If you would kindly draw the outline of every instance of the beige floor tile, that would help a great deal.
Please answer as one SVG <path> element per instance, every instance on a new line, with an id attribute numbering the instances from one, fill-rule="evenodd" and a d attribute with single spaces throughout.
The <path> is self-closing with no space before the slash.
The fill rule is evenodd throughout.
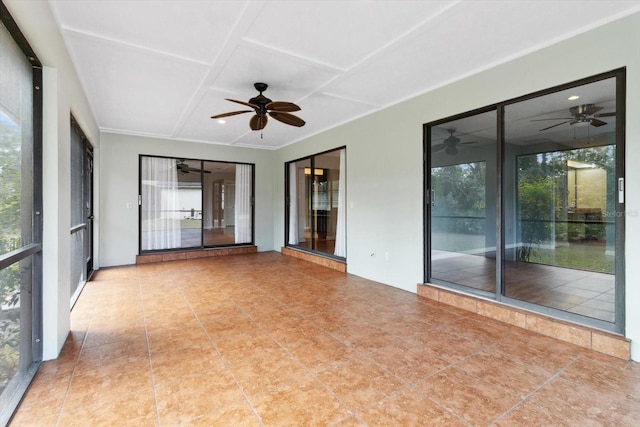
<path id="1" fill-rule="evenodd" d="M 265 425 L 401 426 L 410 425 L 497 425 L 502 426 L 599 425 L 636 426 L 640 415 L 640 364 L 628 362 L 497 322 L 411 293 L 275 253 L 268 252 L 243 256 L 221 256 L 100 270 L 93 281 L 86 285 L 72 313 L 72 330 L 57 360 L 43 363 L 14 418 L 12 426 L 52 426 Z M 468 279 L 484 273 L 469 268 Z"/>
<path id="2" fill-rule="evenodd" d="M 303 335 L 287 340 L 287 349 L 299 362 L 312 372 L 316 372 L 325 370 L 359 356 L 359 353 L 353 349 L 346 346 L 329 335 L 319 332 L 317 334 L 311 335 Z"/>
<path id="3" fill-rule="evenodd" d="M 329 425 L 347 417 L 351 414 L 342 403 L 317 381 L 308 377 L 264 393 L 257 396 L 251 400 L 264 425 Z"/>
<path id="4" fill-rule="evenodd" d="M 447 427 L 466 426 L 467 424 L 431 400 L 426 396 L 415 392 L 412 390 L 408 390 L 395 396 L 380 402 L 370 408 L 359 414 L 359 417 L 365 421 L 371 426 L 421 426 L 423 425 Z"/>
<path id="5" fill-rule="evenodd" d="M 104 400 L 114 400 L 122 396 L 151 388 L 151 371 L 148 357 L 125 363 L 116 362 L 105 363 L 87 369 L 77 368 L 74 372 L 64 406 L 65 411 L 72 411 L 88 405 L 98 404 Z"/>
<path id="6" fill-rule="evenodd" d="M 179 378 L 159 385 L 155 388 L 160 425 L 175 425 L 194 420 L 210 413 L 244 401 L 244 397 L 229 371 L 223 368 L 199 373 L 195 375 Z"/>
<path id="7" fill-rule="evenodd" d="M 216 347 L 221 354 L 224 360 L 229 361 L 235 361 L 240 360 L 258 355 L 262 357 L 268 358 L 271 353 L 281 350 L 281 346 L 269 335 L 259 328 L 241 331 L 236 334 L 230 335 L 225 338 L 215 340 Z"/>
<path id="8" fill-rule="evenodd" d="M 360 411 L 376 403 L 390 394 L 398 391 L 403 387 L 403 383 L 398 379 L 385 371 L 373 362 L 367 359 L 360 358 L 348 362 L 332 369 L 317 374 L 317 378 L 324 384 L 342 401 L 352 410 Z"/>
<path id="9" fill-rule="evenodd" d="M 637 399 L 623 397 L 618 393 L 605 392 L 589 387 L 582 387 L 574 382 L 558 377 L 546 385 L 524 403 L 528 409 L 535 408 L 539 412 L 552 415 L 568 425 L 580 426 L 585 425 L 607 425 L 621 427 L 635 427 L 640 416 L 640 406 Z"/>
<path id="10" fill-rule="evenodd" d="M 157 426 L 157 417 L 156 408 L 153 390 L 149 389 L 140 392 L 119 397 L 113 400 L 104 400 L 97 404 L 88 406 L 84 406 L 78 409 L 70 411 L 63 410 L 61 417 L 58 425 L 67 427 L 106 426 L 118 425 L 121 426 Z"/>
<path id="11" fill-rule="evenodd" d="M 100 363 L 115 360 L 125 361 L 148 357 L 149 353 L 146 337 L 145 335 L 138 335 L 125 340 L 121 340 L 89 348 L 83 348 L 78 358 L 78 363 Z"/>
<path id="12" fill-rule="evenodd" d="M 163 352 L 152 356 L 151 362 L 154 384 L 159 384 L 186 376 L 198 374 L 207 375 L 208 371 L 220 369 L 224 367 L 224 363 L 220 356 L 212 345 L 207 343 L 201 346 L 195 346 L 172 352 Z"/>
<path id="13" fill-rule="evenodd" d="M 485 347 L 482 343 L 464 338 L 458 335 L 448 333 L 444 330 L 438 329 L 419 334 L 406 340 L 408 343 L 417 348 L 422 348 L 431 352 L 440 358 L 450 363 L 454 363 L 463 359 L 479 351 Z"/>
<path id="14" fill-rule="evenodd" d="M 152 357 L 161 353 L 174 352 L 187 348 L 196 346 L 204 348 L 211 345 L 211 341 L 200 323 L 194 320 L 193 321 L 184 323 L 182 327 L 170 327 L 165 329 L 159 330 L 152 334 L 148 334 L 149 349 Z"/>
<path id="15" fill-rule="evenodd" d="M 283 350 L 272 351 L 267 358 L 263 358 L 261 354 L 256 354 L 251 357 L 230 361 L 230 369 L 245 393 L 250 397 L 276 388 L 292 382 L 308 374 L 291 355 Z"/>
<path id="16" fill-rule="evenodd" d="M 188 422 L 182 425 L 194 427 L 229 426 L 258 427 L 262 426 L 259 419 L 255 413 L 247 403 L 239 403 L 214 411 Z"/>
<path id="17" fill-rule="evenodd" d="M 488 350 L 474 355 L 457 364 L 457 367 L 505 390 L 510 393 L 523 398 L 541 386 L 552 377 L 552 374 L 542 369 L 520 363 L 509 357 L 493 349 Z"/>
<path id="18" fill-rule="evenodd" d="M 448 409 L 461 418 L 473 425 L 488 425 L 521 400 L 515 396 L 504 391 L 500 388 L 455 367 L 451 367 L 417 385 L 415 390 L 424 394 L 440 405 Z"/>
<path id="19" fill-rule="evenodd" d="M 565 379 L 574 383 L 581 389 L 590 389 L 598 392 L 604 395 L 618 395 L 618 399 L 628 399 L 631 401 L 635 401 L 640 414 L 640 378 L 634 375 L 634 373 L 620 368 L 607 365 L 599 362 L 586 359 L 579 359 L 572 364 L 560 374 L 560 378 Z"/>
<path id="20" fill-rule="evenodd" d="M 430 351 L 422 350 L 406 343 L 402 343 L 387 347 L 370 354 L 370 358 L 374 360 L 377 364 L 393 374 L 400 379 L 410 384 L 430 376 L 449 366 L 449 363 L 440 358 Z"/>

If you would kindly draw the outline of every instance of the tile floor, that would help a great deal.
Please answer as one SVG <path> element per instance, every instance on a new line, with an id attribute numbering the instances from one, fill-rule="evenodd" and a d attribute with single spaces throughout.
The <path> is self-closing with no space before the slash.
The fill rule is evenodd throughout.
<path id="1" fill-rule="evenodd" d="M 11 426 L 172 426 L 176 425 L 221 426 L 303 425 L 308 426 L 415 425 L 476 426 L 593 426 L 598 425 L 637 426 L 640 415 L 640 365 L 592 352 L 423 298 L 408 292 L 272 252 L 104 269 L 85 288 L 72 312 L 72 331 L 58 360 L 43 363 Z"/>
<path id="2" fill-rule="evenodd" d="M 505 266 L 506 296 L 529 302 L 610 322 L 615 321 L 615 275 L 525 262 L 508 262 Z M 495 293 L 496 279 L 495 258 L 449 252 L 439 251 L 432 266 L 435 278 L 441 280 Z"/>

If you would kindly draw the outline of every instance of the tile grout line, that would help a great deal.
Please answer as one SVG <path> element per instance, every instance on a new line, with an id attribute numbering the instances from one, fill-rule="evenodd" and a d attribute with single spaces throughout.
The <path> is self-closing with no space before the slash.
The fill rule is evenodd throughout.
<path id="1" fill-rule="evenodd" d="M 68 396 L 70 389 L 71 384 L 73 380 L 77 366 L 79 362 L 88 334 L 95 317 L 96 309 L 95 304 L 96 303 L 92 304 L 91 317 L 88 324 L 85 332 L 77 355 L 76 355 L 65 392 L 59 411 L 56 421 L 56 427 L 60 426 L 60 422 L 61 422 L 64 411 L 64 407 L 67 401 Z M 85 289 L 86 283 L 85 286 L 78 297 L 76 303 L 80 298 Z M 100 288 L 100 293 L 102 293 L 104 289 Z"/>
<path id="2" fill-rule="evenodd" d="M 280 345 L 306 369 L 313 378 L 317 381 L 333 396 L 345 406 L 354 417 L 364 422 L 360 417 L 360 414 L 380 403 L 386 401 L 395 397 L 406 391 L 410 391 L 416 384 L 425 381 L 454 365 L 450 363 L 448 366 L 441 369 L 428 376 L 413 383 L 406 381 L 394 374 L 371 358 L 371 354 L 394 345 L 394 342 L 387 345 L 378 349 L 365 352 L 353 348 L 359 356 L 335 365 L 319 372 L 327 371 L 346 364 L 358 359 L 364 359 L 374 364 L 384 371 L 404 384 L 401 388 L 377 401 L 373 402 L 365 407 L 358 410 L 353 409 L 339 398 L 330 387 L 323 382 L 294 355 L 289 352 L 287 348 L 283 345 L 274 337 L 271 337 Z M 435 404 L 470 427 L 470 424 L 453 411 L 436 402 L 428 396 L 425 396 Z M 386 333 L 386 331 L 370 321 L 366 321 L 362 324 L 369 326 Z M 334 339 L 347 347 L 342 341 L 331 332 L 320 328 L 328 335 Z M 466 315 L 462 315 L 446 324 L 455 322 L 466 317 Z M 282 305 L 286 306 L 288 305 L 278 300 Z M 402 336 L 399 340 L 406 342 Z M 308 321 L 308 317 L 300 316 Z M 266 329 L 265 332 L 270 335 Z M 247 314 L 253 318 L 248 312 Z"/>
<path id="3" fill-rule="evenodd" d="M 156 413 L 156 425 L 160 427 L 160 416 L 158 404 L 158 400 L 156 388 L 156 383 L 154 378 L 153 365 L 149 337 L 147 322 L 147 315 L 145 310 L 145 306 L 139 271 L 136 265 L 136 283 L 137 281 L 139 299 L 142 311 L 144 327 L 145 331 L 145 337 L 147 348 L 151 385 L 153 391 L 155 411 Z"/>
<path id="4" fill-rule="evenodd" d="M 245 401 L 249 406 L 251 410 L 256 417 L 260 425 L 264 427 L 264 423 L 254 407 L 244 389 L 241 385 L 228 362 L 224 357 L 211 337 L 186 296 L 181 287 L 180 291 L 187 305 L 198 322 L 200 327 L 203 331 L 219 357 L 222 361 L 225 369 L 228 371 L 237 387 L 241 392 Z M 204 414 L 194 419 L 200 419 L 208 414 Z M 228 295 L 223 289 L 221 291 Z M 230 407 L 234 405 L 229 405 L 226 407 Z M 234 305 L 237 306 L 237 305 L 234 301 Z"/>
<path id="5" fill-rule="evenodd" d="M 539 391 L 550 383 L 556 379 L 572 365 L 581 358 L 579 355 L 577 356 L 540 385 L 524 397 L 520 399 L 517 403 L 510 408 L 505 411 L 497 418 L 489 426 L 494 426 L 502 419 L 523 404 Z"/>
<path id="6" fill-rule="evenodd" d="M 334 393 L 332 389 L 330 388 L 315 375 L 313 371 L 300 361 L 298 357 L 291 353 L 287 346 L 286 346 L 275 337 L 259 322 L 255 320 L 253 316 L 242 307 L 238 306 L 242 311 L 255 321 L 257 325 L 281 347 L 299 366 L 307 372 L 309 376 L 319 383 L 326 391 L 345 407 L 350 414 L 357 417 L 357 412 L 348 405 Z M 344 365 L 355 359 L 351 359 L 333 366 L 333 368 Z M 270 295 L 284 307 L 290 309 L 289 305 L 282 302 L 276 298 Z M 286 384 L 293 384 L 298 381 L 294 379 Z M 356 350 L 359 355 L 358 358 L 362 357 L 361 352 Z M 305 319 L 302 315 L 301 318 Z M 336 341 L 340 342 L 342 341 L 338 340 Z M 323 370 L 319 372 L 325 372 Z M 345 417 L 346 419 L 350 417 Z"/>

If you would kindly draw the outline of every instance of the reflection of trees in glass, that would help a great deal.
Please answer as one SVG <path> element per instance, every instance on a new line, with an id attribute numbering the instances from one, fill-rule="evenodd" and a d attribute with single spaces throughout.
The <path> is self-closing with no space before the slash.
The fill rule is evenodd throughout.
<path id="1" fill-rule="evenodd" d="M 431 183 L 433 195 L 432 200 L 432 216 L 447 219 L 439 223 L 446 229 L 441 231 L 476 234 L 484 231 L 485 207 L 485 186 L 486 166 L 485 162 L 475 162 L 442 167 L 431 168 Z"/>
<path id="2" fill-rule="evenodd" d="M 614 203 L 615 175 L 615 146 L 609 145 L 554 152 L 550 152 L 519 156 L 517 160 L 518 174 L 518 218 L 521 246 L 518 253 L 518 260 L 527 262 L 536 259 L 540 262 L 545 258 L 545 263 L 558 264 L 539 248 L 543 243 L 566 239 L 571 225 L 567 216 L 570 206 L 568 199 L 568 162 L 573 161 L 606 171 L 606 200 L 607 210 L 613 209 L 610 205 Z M 561 266 L 585 268 L 578 259 L 572 260 L 568 257 Z"/>
<path id="3" fill-rule="evenodd" d="M 20 209 L 21 187 L 21 137 L 20 128 L 4 114 L 0 111 L 0 255 L 21 247 L 21 213 Z M 0 393 L 16 372 L 19 356 L 19 309 L 20 273 L 19 264 L 15 264 L 0 271 L 0 303 L 3 307 L 0 311 Z"/>
<path id="4" fill-rule="evenodd" d="M 535 179 L 520 181 L 518 185 L 519 199 L 519 220 L 522 245 L 519 249 L 518 257 L 520 261 L 529 261 L 533 248 L 548 239 L 549 239 L 552 227 L 552 217 L 555 194 L 554 193 L 554 183 L 553 178 L 536 177 Z"/>
<path id="5" fill-rule="evenodd" d="M 0 112 L 0 253 L 5 253 L 18 248 L 20 244 L 21 221 L 20 216 L 20 191 L 21 143 L 20 128 Z"/>

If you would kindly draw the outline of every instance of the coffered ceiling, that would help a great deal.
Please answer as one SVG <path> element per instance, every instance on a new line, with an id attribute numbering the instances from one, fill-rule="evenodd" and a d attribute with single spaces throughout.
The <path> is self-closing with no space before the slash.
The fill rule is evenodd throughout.
<path id="1" fill-rule="evenodd" d="M 247 0 L 49 0 L 97 121 L 102 131 L 229 145 L 275 149 L 397 103 L 479 71 L 639 10 L 640 1 L 593 0 L 515 1 L 461 0 L 457 1 L 363 0 Z M 263 131 L 249 130 L 250 113 L 229 117 L 223 125 L 209 116 L 244 108 L 224 98 L 247 101 L 255 95 L 254 82 L 268 82 L 267 98 L 297 103 L 303 109 L 295 114 L 307 121 L 301 129 L 271 120 Z"/>

